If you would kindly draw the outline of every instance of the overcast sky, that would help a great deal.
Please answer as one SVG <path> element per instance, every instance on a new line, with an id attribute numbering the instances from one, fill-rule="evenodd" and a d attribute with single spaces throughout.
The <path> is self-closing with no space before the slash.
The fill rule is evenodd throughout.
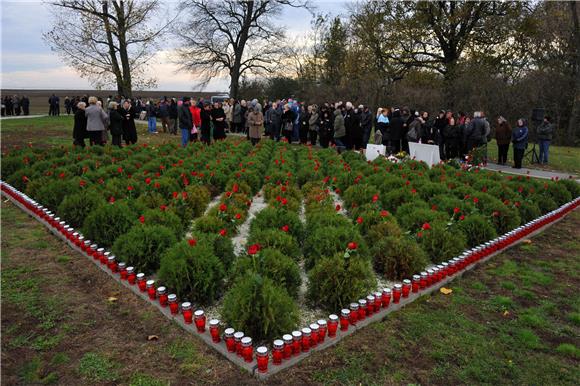
<path id="1" fill-rule="evenodd" d="M 51 15 L 46 5 L 39 1 L 11 1 L 1 0 L 1 60 L 2 79 L 1 89 L 93 89 L 88 81 L 82 78 L 71 68 L 66 66 L 58 55 L 52 52 L 42 38 L 42 34 L 51 29 Z M 178 73 L 177 68 L 167 58 L 168 52 L 160 52 L 156 58 L 157 63 L 149 71 L 158 78 L 158 90 L 191 91 L 196 82 L 190 74 Z M 288 34 L 292 36 L 304 35 L 310 31 L 311 14 L 303 9 L 286 8 L 281 18 Z M 345 13 L 347 1 L 312 1 L 317 7 L 317 12 L 340 14 Z M 211 81 L 206 90 L 211 91 L 226 91 L 230 82 L 225 79 L 216 79 Z M 176 2 L 161 2 L 170 8 L 175 6 Z M 170 38 L 165 46 L 172 47 L 174 38 Z"/>

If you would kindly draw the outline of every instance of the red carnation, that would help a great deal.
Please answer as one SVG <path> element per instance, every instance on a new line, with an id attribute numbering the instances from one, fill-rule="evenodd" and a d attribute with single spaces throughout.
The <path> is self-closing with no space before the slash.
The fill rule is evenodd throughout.
<path id="1" fill-rule="evenodd" d="M 248 250 L 248 254 L 250 255 L 254 255 L 260 251 L 260 245 L 258 244 L 254 244 L 250 246 L 249 246 Z"/>
<path id="2" fill-rule="evenodd" d="M 178 192 L 173 192 L 172 194 L 174 199 L 176 199 L 178 196 Z"/>
<path id="3" fill-rule="evenodd" d="M 362 217 L 358 217 L 356 220 L 356 221 L 358 224 L 362 224 L 363 223 L 363 219 Z"/>
<path id="4" fill-rule="evenodd" d="M 239 191 L 239 187 L 238 184 L 234 184 L 232 189 L 234 193 L 236 193 Z"/>
<path id="5" fill-rule="evenodd" d="M 341 207 L 338 203 L 335 208 L 336 211 L 340 211 L 341 209 Z"/>
<path id="6" fill-rule="evenodd" d="M 427 222 L 423 224 L 422 227 L 423 230 L 427 230 L 431 229 L 431 227 L 429 223 Z"/>
<path id="7" fill-rule="evenodd" d="M 114 203 L 115 201 L 115 199 L 112 195 L 109 200 L 109 203 Z"/>
<path id="8" fill-rule="evenodd" d="M 417 237 L 422 238 L 423 234 L 422 232 L 418 232 L 417 235 Z"/>
<path id="9" fill-rule="evenodd" d="M 479 201 L 480 200 L 476 197 L 475 198 L 474 196 L 473 201 L 476 205 Z"/>
<path id="10" fill-rule="evenodd" d="M 378 201 L 379 197 L 376 193 L 372 198 L 373 203 L 374 202 Z"/>
<path id="11" fill-rule="evenodd" d="M 355 242 L 349 242 L 347 246 L 349 250 L 356 250 L 358 248 L 358 244 Z"/>
<path id="12" fill-rule="evenodd" d="M 454 214 L 456 214 L 460 212 L 460 209 L 457 207 L 455 207 L 453 211 L 454 211 Z"/>
<path id="13" fill-rule="evenodd" d="M 238 220 L 242 219 L 241 218 L 241 214 L 240 213 L 236 213 L 235 215 L 235 219 Z"/>
<path id="14" fill-rule="evenodd" d="M 59 174 L 59 178 L 62 179 L 64 179 L 65 175 L 65 173 L 63 172 Z"/>
<path id="15" fill-rule="evenodd" d="M 118 173 L 122 173 L 123 171 L 122 167 L 120 167 L 117 169 Z"/>
<path id="16" fill-rule="evenodd" d="M 194 246 L 198 243 L 197 242 L 195 239 L 189 239 L 188 241 L 189 245 L 193 247 Z"/>
<path id="17" fill-rule="evenodd" d="M 411 191 L 412 194 L 416 194 L 417 192 L 415 188 L 414 187 Z"/>
<path id="18" fill-rule="evenodd" d="M 492 214 L 493 217 L 499 217 L 500 213 L 499 211 L 494 211 Z"/>
<path id="19" fill-rule="evenodd" d="M 226 236 L 228 233 L 228 231 L 224 229 L 221 229 L 219 233 L 220 233 L 220 236 L 226 237 Z"/>
<path id="20" fill-rule="evenodd" d="M 281 230 L 285 232 L 288 232 L 289 230 L 289 226 L 287 225 L 285 225 L 281 227 Z"/>
<path id="21" fill-rule="evenodd" d="M 84 187 L 86 184 L 87 183 L 83 180 L 82 179 L 79 183 L 80 188 L 81 187 Z"/>
<path id="22" fill-rule="evenodd" d="M 231 197 L 232 193 L 233 192 L 227 191 L 226 193 L 226 197 L 229 198 Z"/>
<path id="23" fill-rule="evenodd" d="M 165 205 L 161 205 L 160 208 L 161 211 L 165 211 L 167 208 L 167 206 Z"/>
<path id="24" fill-rule="evenodd" d="M 387 217 L 389 214 L 390 213 L 386 210 L 381 210 L 380 215 L 382 217 Z"/>
<path id="25" fill-rule="evenodd" d="M 183 191 L 185 192 L 180 193 L 182 194 L 182 198 L 185 199 L 187 199 L 187 192 Z"/>
<path id="26" fill-rule="evenodd" d="M 460 221 L 463 221 L 465 218 L 464 214 L 463 216 L 462 214 L 459 218 Z"/>
<path id="27" fill-rule="evenodd" d="M 288 189 L 284 186 L 282 186 L 281 189 L 282 192 L 286 192 L 287 190 Z"/>
<path id="28" fill-rule="evenodd" d="M 145 182 L 148 186 L 151 182 L 151 177 L 150 179 L 149 177 L 145 179 Z"/>
<path id="29" fill-rule="evenodd" d="M 281 200 L 281 204 L 283 205 L 287 205 L 288 201 L 286 198 L 284 198 Z"/>
<path id="30" fill-rule="evenodd" d="M 139 221 L 143 224 L 145 222 L 145 218 L 142 214 L 139 218 Z"/>
<path id="31" fill-rule="evenodd" d="M 227 205 L 223 204 L 221 204 L 219 208 L 219 209 L 221 212 L 225 212 L 227 209 Z"/>

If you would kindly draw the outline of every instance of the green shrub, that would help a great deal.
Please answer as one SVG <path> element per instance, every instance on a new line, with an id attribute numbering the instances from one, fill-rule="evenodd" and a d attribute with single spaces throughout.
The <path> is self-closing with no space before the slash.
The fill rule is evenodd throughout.
<path id="1" fill-rule="evenodd" d="M 234 248 L 231 239 L 227 237 L 223 237 L 216 233 L 196 233 L 192 235 L 192 239 L 196 240 L 199 243 L 210 245 L 212 245 L 215 256 L 217 256 L 222 263 L 227 273 L 235 259 Z"/>
<path id="2" fill-rule="evenodd" d="M 399 226 L 396 219 L 390 215 L 389 218 L 390 220 L 375 225 L 370 228 L 367 237 L 367 241 L 368 239 L 371 245 L 374 241 L 384 237 L 399 237 L 402 235 L 402 231 Z"/>
<path id="3" fill-rule="evenodd" d="M 223 286 L 224 270 L 223 265 L 219 259 L 214 253 L 213 246 L 205 243 L 199 242 L 193 247 L 185 240 L 174 245 L 165 252 L 161 258 L 160 267 L 158 273 L 159 280 L 173 290 L 180 298 L 203 304 L 209 304 L 218 297 Z"/>
<path id="4" fill-rule="evenodd" d="M 536 204 L 539 208 L 543 215 L 554 210 L 558 208 L 558 206 L 554 200 L 552 198 L 542 194 L 535 194 L 531 196 L 530 195 L 530 200 Z"/>
<path id="5" fill-rule="evenodd" d="M 146 208 L 153 209 L 158 209 L 163 205 L 167 205 L 169 201 L 167 198 L 163 197 L 160 193 L 156 192 L 146 192 L 138 197 L 136 201 L 138 205 Z"/>
<path id="6" fill-rule="evenodd" d="M 580 196 L 580 184 L 578 183 L 573 179 L 568 179 L 564 180 L 561 180 L 557 183 L 563 185 L 570 193 L 572 199 L 577 197 Z"/>
<path id="7" fill-rule="evenodd" d="M 161 256 L 166 250 L 178 241 L 170 228 L 159 225 L 147 225 L 137 224 L 130 229 L 127 233 L 118 237 L 113 246 L 112 250 L 119 261 L 125 261 L 128 265 L 132 265 L 138 270 L 148 273 L 154 273 L 159 267 Z"/>
<path id="8" fill-rule="evenodd" d="M 460 229 L 448 229 L 446 223 L 441 221 L 437 221 L 430 224 L 430 229 L 420 231 L 421 236 L 418 239 L 420 245 L 427 254 L 433 263 L 440 263 L 458 255 L 463 252 L 467 245 L 466 237 Z"/>
<path id="9" fill-rule="evenodd" d="M 210 215 L 201 217 L 195 221 L 194 229 L 198 232 L 203 233 L 207 233 L 216 234 L 225 227 L 224 221 L 219 218 L 215 216 L 208 216 Z"/>
<path id="10" fill-rule="evenodd" d="M 283 254 L 296 260 L 300 257 L 301 253 L 299 246 L 296 241 L 288 234 L 278 229 L 262 229 L 251 233 L 247 245 L 258 244 L 264 249 L 269 248 L 278 250 Z"/>
<path id="11" fill-rule="evenodd" d="M 336 253 L 335 255 L 323 258 L 319 260 L 309 273 L 309 283 L 307 297 L 315 306 L 319 306 L 330 312 L 335 312 L 340 309 L 348 306 L 349 303 L 367 295 L 372 290 L 376 288 L 376 280 L 370 262 L 366 259 L 362 259 L 355 255 L 345 259 L 342 253 Z"/>
<path id="12" fill-rule="evenodd" d="M 522 224 L 529 222 L 541 216 L 541 211 L 537 204 L 530 200 L 526 200 L 520 201 L 518 209 L 520 216 Z"/>
<path id="13" fill-rule="evenodd" d="M 209 190 L 205 186 L 197 185 L 190 185 L 185 189 L 187 196 L 186 202 L 193 211 L 193 217 L 198 217 L 202 215 L 205 211 L 211 199 Z"/>
<path id="14" fill-rule="evenodd" d="M 116 202 L 113 204 L 108 204 L 101 206 L 94 210 L 88 215 L 83 224 L 83 232 L 87 238 L 104 247 L 108 247 L 112 246 L 117 238 L 127 232 L 137 221 L 137 217 L 133 211 L 124 203 L 120 202 Z"/>
<path id="15" fill-rule="evenodd" d="M 286 290 L 276 284 L 273 280 L 256 274 L 252 274 L 242 278 L 225 294 L 222 315 L 226 323 L 239 331 L 243 331 L 258 342 L 264 340 L 269 341 L 296 328 L 299 318 L 298 308 Z"/>
<path id="16" fill-rule="evenodd" d="M 428 200 L 432 197 L 438 195 L 448 192 L 448 188 L 447 188 L 446 184 L 438 182 L 430 182 L 422 185 L 417 191 L 420 196 L 423 200 Z"/>
<path id="17" fill-rule="evenodd" d="M 342 197 L 347 208 L 353 207 L 353 205 L 358 206 L 369 203 L 373 202 L 373 195 L 379 197 L 379 193 L 378 189 L 374 186 L 365 184 L 354 184 L 347 188 Z"/>
<path id="18" fill-rule="evenodd" d="M 106 204 L 106 202 L 100 194 L 94 191 L 83 191 L 78 193 L 66 196 L 59 206 L 57 212 L 59 216 L 67 221 L 67 223 L 76 228 L 81 228 L 85 220 L 89 213 L 101 206 Z"/>
<path id="19" fill-rule="evenodd" d="M 380 197 L 384 208 L 388 210 L 393 213 L 395 213 L 398 207 L 407 202 L 415 200 L 412 193 L 411 193 L 410 189 L 402 188 L 398 188 L 400 189 L 390 191 Z"/>
<path id="20" fill-rule="evenodd" d="M 443 213 L 429 209 L 418 208 L 418 209 L 410 211 L 406 216 L 401 216 L 397 214 L 397 218 L 400 225 L 405 229 L 412 231 L 420 228 L 425 223 L 429 223 L 433 222 L 437 220 L 445 220 L 446 216 Z"/>
<path id="21" fill-rule="evenodd" d="M 317 210 L 313 212 L 307 210 L 306 219 L 306 234 L 310 234 L 316 229 L 322 227 L 345 227 L 351 226 L 351 222 L 344 216 L 338 214 L 333 210 L 323 210 Z"/>
<path id="22" fill-rule="evenodd" d="M 182 237 L 185 230 L 180 218 L 176 214 L 171 211 L 167 210 L 155 209 L 151 209 L 144 212 L 142 216 L 146 225 L 160 225 L 169 228 L 178 240 Z"/>
<path id="23" fill-rule="evenodd" d="M 314 230 L 306 239 L 304 244 L 305 260 L 305 269 L 311 269 L 322 257 L 331 257 L 340 252 L 344 252 L 350 242 L 354 242 L 358 244 L 358 255 L 367 258 L 369 256 L 366 244 L 360 234 L 356 230 L 353 225 L 346 227 L 320 227 Z"/>
<path id="24" fill-rule="evenodd" d="M 390 279 L 395 280 L 400 280 L 405 278 L 409 278 L 414 274 L 423 270 L 429 262 L 424 252 L 415 241 L 402 237 L 389 236 L 378 239 L 373 243 L 370 251 L 376 271 L 383 274 Z"/>
<path id="25" fill-rule="evenodd" d="M 547 192 L 552 199 L 560 206 L 565 204 L 572 200 L 572 195 L 565 185 L 560 182 L 554 182 L 548 184 Z"/>
<path id="26" fill-rule="evenodd" d="M 280 229 L 284 226 L 288 226 L 288 234 L 292 235 L 296 240 L 300 241 L 303 236 L 303 229 L 302 224 L 297 214 L 283 209 L 276 209 L 271 207 L 267 207 L 258 213 L 257 214 L 251 223 L 250 230 L 250 234 L 262 229 Z"/>
<path id="27" fill-rule="evenodd" d="M 457 227 L 466 237 L 467 247 L 473 247 L 490 240 L 497 236 L 496 230 L 485 217 L 477 214 L 470 215 L 467 215 L 464 220 L 457 222 Z"/>
<path id="28" fill-rule="evenodd" d="M 296 298 L 302 281 L 299 268 L 296 262 L 289 257 L 274 249 L 263 249 L 256 255 L 248 255 L 238 258 L 235 263 L 233 270 L 233 282 L 237 278 L 247 275 L 251 272 L 257 273 L 264 277 L 270 278 L 278 284 L 284 287 L 292 297 Z"/>
<path id="29" fill-rule="evenodd" d="M 33 193 L 29 190 L 32 185 L 31 184 L 27 190 L 28 194 L 33 197 L 39 202 L 50 209 L 56 211 L 58 207 L 64 199 L 66 197 L 78 192 L 80 189 L 79 183 L 81 179 L 75 178 L 68 180 L 51 180 L 39 186 L 37 191 Z"/>

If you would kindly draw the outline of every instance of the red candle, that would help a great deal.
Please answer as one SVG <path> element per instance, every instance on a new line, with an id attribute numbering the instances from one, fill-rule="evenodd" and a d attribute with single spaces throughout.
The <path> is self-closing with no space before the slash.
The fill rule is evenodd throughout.
<path id="1" fill-rule="evenodd" d="M 146 287 L 149 297 L 150 300 L 155 300 L 156 298 L 156 290 L 154 284 L 155 284 L 155 280 L 151 280 L 151 279 L 146 281 Z"/>
<path id="2" fill-rule="evenodd" d="M 449 268 L 448 263 L 444 262 L 440 265 L 442 266 L 443 276 L 444 278 L 448 276 L 449 274 Z"/>
<path id="3" fill-rule="evenodd" d="M 318 345 L 319 337 L 319 326 L 317 323 L 313 323 L 309 325 L 309 327 L 311 331 L 311 336 L 310 343 L 311 347 L 315 347 Z"/>
<path id="4" fill-rule="evenodd" d="M 349 305 L 350 309 L 349 320 L 350 324 L 355 325 L 359 318 L 359 304 L 357 303 L 352 303 Z"/>
<path id="5" fill-rule="evenodd" d="M 408 298 L 410 293 L 412 284 L 411 285 L 411 280 L 407 279 L 404 279 L 403 281 L 402 290 L 402 294 L 403 298 Z"/>
<path id="6" fill-rule="evenodd" d="M 427 286 L 430 287 L 433 283 L 434 285 L 434 271 L 432 269 L 428 269 L 427 272 L 428 276 L 427 277 Z"/>
<path id="7" fill-rule="evenodd" d="M 395 284 L 393 290 L 393 303 L 397 304 L 399 303 L 402 292 L 402 285 L 400 284 Z"/>
<path id="8" fill-rule="evenodd" d="M 367 307 L 367 314 L 370 315 L 371 315 L 377 311 L 375 308 L 375 299 L 374 295 L 369 295 L 366 297 Z"/>
<path id="9" fill-rule="evenodd" d="M 90 247 L 90 254 L 95 260 L 99 259 L 99 257 L 97 253 L 98 245 L 96 244 L 91 244 Z"/>
<path id="10" fill-rule="evenodd" d="M 224 338 L 228 352 L 232 353 L 236 352 L 236 342 L 234 338 L 234 334 L 235 330 L 232 328 L 226 328 L 224 332 Z"/>
<path id="11" fill-rule="evenodd" d="M 234 338 L 235 342 L 236 352 L 238 356 L 242 356 L 242 348 L 241 341 L 244 336 L 244 333 L 240 331 L 234 333 Z"/>
<path id="12" fill-rule="evenodd" d="M 341 311 L 340 324 L 340 330 L 342 331 L 346 331 L 348 330 L 350 314 L 351 314 L 350 310 L 346 309 L 342 309 Z"/>
<path id="13" fill-rule="evenodd" d="M 97 258 L 100 260 L 101 264 L 106 265 L 107 263 L 108 255 L 109 257 L 110 253 L 105 254 L 105 249 L 103 248 L 98 248 L 96 252 L 97 252 L 97 255 L 94 257 Z"/>
<path id="14" fill-rule="evenodd" d="M 182 314 L 184 319 L 185 324 L 191 324 L 192 322 L 193 313 L 192 310 L 192 306 L 190 302 L 183 302 L 181 306 L 182 310 Z"/>
<path id="15" fill-rule="evenodd" d="M 138 273 L 136 276 L 138 286 L 141 292 L 145 292 L 146 290 L 146 285 L 145 274 L 143 273 Z"/>
<path id="16" fill-rule="evenodd" d="M 77 241 L 76 245 L 82 250 L 84 250 L 84 244 L 85 240 L 84 236 L 80 235 L 79 235 L 77 239 Z"/>
<path id="17" fill-rule="evenodd" d="M 84 246 L 82 247 L 85 252 L 90 256 L 92 256 L 92 251 L 91 249 L 92 245 L 90 240 L 85 240 L 84 242 Z"/>
<path id="18" fill-rule="evenodd" d="M 375 302 L 374 306 L 375 312 L 379 312 L 381 308 L 382 302 L 382 293 L 379 291 L 378 291 L 374 293 Z"/>
<path id="19" fill-rule="evenodd" d="M 135 272 L 134 267 L 130 266 L 129 268 L 128 266 L 126 270 L 127 274 L 127 280 L 129 284 L 134 285 L 136 282 L 136 276 Z"/>
<path id="20" fill-rule="evenodd" d="M 116 261 L 116 257 L 113 255 L 109 255 L 107 258 L 107 264 L 109 269 L 114 273 L 116 273 L 118 270 L 118 266 Z"/>
<path id="21" fill-rule="evenodd" d="M 390 303 L 392 292 L 390 288 L 383 288 L 381 299 L 383 308 L 388 308 L 388 307 Z"/>
<path id="22" fill-rule="evenodd" d="M 162 286 L 161 286 L 157 288 L 157 295 L 159 302 L 162 307 L 167 307 L 168 301 L 168 297 L 166 287 Z"/>
<path id="23" fill-rule="evenodd" d="M 336 336 L 337 329 L 338 329 L 339 318 L 336 314 L 331 314 L 330 316 L 329 314 L 328 327 L 328 336 L 332 338 Z"/>
<path id="24" fill-rule="evenodd" d="M 302 352 L 307 352 L 310 350 L 311 344 L 311 334 L 312 332 L 310 328 L 304 328 L 301 330 L 302 334 Z"/>
<path id="25" fill-rule="evenodd" d="M 279 339 L 273 342 L 273 347 L 272 354 L 273 364 L 276 365 L 280 365 L 284 356 L 284 341 Z"/>
<path id="26" fill-rule="evenodd" d="M 286 335 L 283 335 L 284 346 L 283 353 L 283 359 L 287 359 L 291 357 L 293 352 L 293 336 L 289 334 L 284 334 Z"/>
<path id="27" fill-rule="evenodd" d="M 241 338 L 241 342 L 243 354 L 242 353 L 245 362 L 252 362 L 253 358 L 253 353 L 252 338 L 248 337 Z"/>
<path id="28" fill-rule="evenodd" d="M 367 301 L 364 299 L 359 299 L 358 302 L 359 303 L 358 320 L 363 320 L 366 318 L 367 314 Z"/>
<path id="29" fill-rule="evenodd" d="M 437 265 L 438 273 L 438 280 L 441 281 L 445 276 L 445 269 L 443 265 L 442 264 L 438 264 L 440 265 Z"/>
<path id="30" fill-rule="evenodd" d="M 195 323 L 197 328 L 198 333 L 201 333 L 205 332 L 206 318 L 205 314 L 203 310 L 196 310 L 194 314 Z"/>
<path id="31" fill-rule="evenodd" d="M 299 331 L 294 331 L 292 332 L 293 342 L 293 355 L 295 356 L 299 354 L 300 354 L 302 347 L 302 333 Z"/>
<path id="32" fill-rule="evenodd" d="M 177 302 L 177 298 L 176 294 L 169 294 L 168 297 L 168 302 L 171 314 L 173 315 L 177 315 L 179 307 Z"/>
<path id="33" fill-rule="evenodd" d="M 117 266 L 118 270 L 119 271 L 121 280 L 127 280 L 127 276 L 126 263 L 124 262 L 119 262 Z"/>
<path id="34" fill-rule="evenodd" d="M 268 359 L 269 361 L 268 351 L 266 347 L 265 346 L 261 346 L 256 349 L 257 364 L 258 366 L 258 371 L 261 373 L 266 373 L 268 368 Z"/>
<path id="35" fill-rule="evenodd" d="M 220 340 L 219 321 L 218 319 L 211 319 L 209 322 L 209 328 L 210 334 L 214 343 L 219 343 L 221 339 Z"/>
<path id="36" fill-rule="evenodd" d="M 417 293 L 419 292 L 420 284 L 420 279 L 421 279 L 420 275 L 413 275 L 412 286 L 412 291 L 413 293 Z"/>
<path id="37" fill-rule="evenodd" d="M 327 331 L 327 324 L 326 320 L 323 320 L 321 319 L 317 321 L 318 327 L 319 325 L 318 338 L 318 343 L 323 343 L 325 339 Z"/>

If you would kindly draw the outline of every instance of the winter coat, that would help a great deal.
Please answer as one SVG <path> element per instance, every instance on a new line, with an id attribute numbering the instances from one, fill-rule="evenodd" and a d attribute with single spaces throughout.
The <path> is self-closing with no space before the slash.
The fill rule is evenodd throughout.
<path id="1" fill-rule="evenodd" d="M 158 113 L 157 109 L 155 105 L 150 103 L 150 104 L 146 106 L 147 118 L 156 118 L 158 114 Z"/>
<path id="2" fill-rule="evenodd" d="M 318 124 L 319 118 L 319 117 L 318 113 L 314 112 L 310 115 L 309 122 L 309 130 L 318 132 L 319 128 Z"/>
<path id="3" fill-rule="evenodd" d="M 334 112 L 334 138 L 341 138 L 345 136 L 346 134 L 345 122 L 344 118 L 340 109 L 336 109 Z"/>
<path id="4" fill-rule="evenodd" d="M 528 140 L 528 130 L 527 126 L 523 126 L 514 128 L 512 134 L 512 140 L 514 149 L 523 150 L 527 148 Z"/>
<path id="5" fill-rule="evenodd" d="M 549 122 L 544 122 L 538 127 L 537 132 L 537 136 L 538 140 L 545 140 L 549 141 L 552 140 L 552 136 L 554 131 L 554 124 L 553 124 Z"/>
<path id="6" fill-rule="evenodd" d="M 78 140 L 84 140 L 87 136 L 87 119 L 84 110 L 78 109 L 74 116 L 73 139 Z"/>
<path id="7" fill-rule="evenodd" d="M 363 132 L 370 129 L 372 125 L 372 113 L 369 111 L 364 112 L 364 110 L 360 115 L 360 125 L 363 130 Z"/>
<path id="8" fill-rule="evenodd" d="M 409 142 L 418 142 L 420 137 L 421 137 L 421 130 L 423 122 L 421 118 L 417 117 L 410 123 L 406 137 Z"/>
<path id="9" fill-rule="evenodd" d="M 421 131 L 421 142 L 425 144 L 429 144 L 429 141 L 432 141 L 432 144 L 437 144 L 439 139 L 437 133 L 436 129 L 431 122 L 427 121 L 425 121 L 422 126 Z"/>
<path id="10" fill-rule="evenodd" d="M 385 137 L 383 132 L 383 138 L 393 141 L 397 141 L 402 139 L 404 129 L 403 126 L 405 122 L 398 111 L 394 111 L 392 119 L 391 117 L 389 126 L 390 128 L 388 137 Z"/>
<path id="11" fill-rule="evenodd" d="M 360 127 L 360 121 L 358 115 L 351 109 L 346 111 L 344 118 L 344 123 L 346 134 L 349 138 L 355 138 L 362 137 Z"/>
<path id="12" fill-rule="evenodd" d="M 158 111 L 158 115 L 160 118 L 164 118 L 169 117 L 169 109 L 168 104 L 164 102 L 159 105 Z"/>
<path id="13" fill-rule="evenodd" d="M 248 114 L 249 135 L 251 138 L 259 139 L 261 137 L 264 120 L 263 114 L 259 111 L 253 111 Z"/>
<path id="14" fill-rule="evenodd" d="M 269 109 L 268 111 L 271 129 L 275 129 L 279 130 L 281 126 L 282 122 L 282 111 L 278 109 Z"/>
<path id="15" fill-rule="evenodd" d="M 189 108 L 190 106 L 187 104 L 182 104 L 178 109 L 179 128 L 184 129 L 190 130 L 193 126 L 193 121 L 191 112 Z"/>
<path id="16" fill-rule="evenodd" d="M 460 138 L 461 137 L 460 132 L 460 127 L 457 125 L 453 125 L 447 124 L 444 129 L 444 137 L 447 139 L 452 140 L 456 140 Z"/>
<path id="17" fill-rule="evenodd" d="M 111 135 L 119 136 L 123 134 L 123 118 L 119 111 L 115 110 L 111 110 L 109 113 L 109 129 L 111 133 Z"/>
<path id="18" fill-rule="evenodd" d="M 509 145 L 510 142 L 512 137 L 512 129 L 507 121 L 500 123 L 499 125 L 496 129 L 495 131 L 495 135 L 496 141 L 498 145 Z"/>
<path id="19" fill-rule="evenodd" d="M 192 129 L 194 125 L 198 130 L 201 125 L 201 119 L 200 114 L 201 110 L 199 107 L 195 106 L 190 106 L 189 109 L 191 113 L 192 121 Z"/>
<path id="20" fill-rule="evenodd" d="M 281 117 L 282 121 L 282 129 L 288 131 L 292 131 L 293 127 L 294 120 L 295 118 L 294 113 L 292 110 L 288 110 L 283 112 Z"/>
<path id="21" fill-rule="evenodd" d="M 169 116 L 170 119 L 177 119 L 178 117 L 178 107 L 176 103 L 170 103 L 168 108 Z"/>
<path id="22" fill-rule="evenodd" d="M 238 124 L 242 122 L 242 106 L 238 103 L 236 103 L 233 108 L 232 119 L 233 122 Z"/>
<path id="23" fill-rule="evenodd" d="M 474 143 L 483 143 L 486 132 L 486 121 L 482 118 L 474 118 L 470 123 L 467 129 L 466 136 L 466 140 L 470 140 Z"/>
<path id="24" fill-rule="evenodd" d="M 87 118 L 87 131 L 104 131 L 106 127 L 108 117 L 106 113 L 104 112 L 102 108 L 95 104 L 96 105 L 89 105 L 84 111 L 85 115 Z"/>

